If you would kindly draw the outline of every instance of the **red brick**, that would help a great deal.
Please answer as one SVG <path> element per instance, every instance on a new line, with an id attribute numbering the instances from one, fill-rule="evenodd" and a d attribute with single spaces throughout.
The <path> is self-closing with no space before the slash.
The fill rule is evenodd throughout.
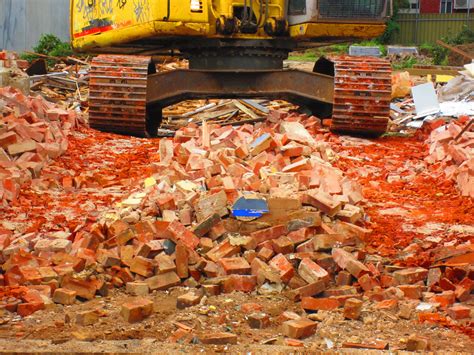
<path id="1" fill-rule="evenodd" d="M 76 292 L 74 291 L 63 288 L 59 288 L 54 291 L 53 300 L 53 302 L 65 305 L 70 305 L 75 303 L 76 297 Z"/>
<path id="2" fill-rule="evenodd" d="M 182 309 L 193 306 L 199 304 L 199 303 L 202 298 L 202 294 L 197 292 L 192 291 L 177 297 L 177 307 L 178 309 Z"/>
<path id="3" fill-rule="evenodd" d="M 284 341 L 284 345 L 288 346 L 297 347 L 304 347 L 305 345 L 305 343 L 303 341 L 295 339 L 289 338 L 285 338 Z"/>
<path id="4" fill-rule="evenodd" d="M 248 302 L 250 303 L 245 303 L 241 305 L 241 311 L 243 314 L 247 314 L 251 313 L 260 312 L 263 310 L 263 306 L 260 304 L 252 302 Z"/>
<path id="5" fill-rule="evenodd" d="M 216 262 L 223 258 L 232 256 L 240 252 L 240 247 L 231 245 L 229 240 L 227 238 L 226 240 L 222 242 L 209 251 L 206 255 L 211 261 Z"/>
<path id="6" fill-rule="evenodd" d="M 262 329 L 267 328 L 270 324 L 270 318 L 267 314 L 260 312 L 256 313 L 253 313 L 247 316 L 247 320 L 250 327 L 250 328 L 257 329 Z"/>
<path id="7" fill-rule="evenodd" d="M 261 260 L 255 257 L 251 264 L 251 273 L 257 277 L 257 281 L 258 285 L 262 285 L 266 280 L 270 281 L 272 283 L 280 283 L 282 282 L 279 271 L 271 267 Z"/>
<path id="8" fill-rule="evenodd" d="M 438 283 L 440 280 L 442 276 L 442 272 L 440 268 L 430 268 L 427 275 L 427 286 L 432 286 Z"/>
<path id="9" fill-rule="evenodd" d="M 223 332 L 217 332 L 215 333 L 207 333 L 200 336 L 199 337 L 200 342 L 204 344 L 212 344 L 216 345 L 231 344 L 237 344 L 237 335 L 231 333 Z"/>
<path id="10" fill-rule="evenodd" d="M 134 296 L 145 296 L 149 294 L 149 287 L 147 283 L 138 281 L 136 282 L 127 282 L 126 285 L 126 292 Z"/>
<path id="11" fill-rule="evenodd" d="M 181 278 L 187 278 L 189 275 L 189 270 L 188 266 L 189 260 L 188 250 L 186 246 L 182 243 L 178 243 L 176 246 L 176 250 L 175 252 L 176 258 L 175 262 L 176 266 L 176 271 L 177 275 Z"/>
<path id="12" fill-rule="evenodd" d="M 230 293 L 234 291 L 247 292 L 252 292 L 255 288 L 257 284 L 257 277 L 252 275 L 253 276 L 243 275 L 230 275 L 224 280 L 223 285 L 223 291 L 226 293 Z"/>
<path id="13" fill-rule="evenodd" d="M 388 299 L 378 302 L 375 306 L 375 308 L 378 309 L 388 310 L 395 311 L 398 307 L 398 300 L 396 299 Z"/>
<path id="14" fill-rule="evenodd" d="M 431 350 L 431 345 L 430 341 L 428 337 L 419 336 L 415 334 L 414 334 L 409 337 L 406 347 L 406 351 L 424 351 Z"/>
<path id="15" fill-rule="evenodd" d="M 25 317 L 45 308 L 45 306 L 43 302 L 37 302 L 33 303 L 24 303 L 18 304 L 17 308 L 17 312 L 19 316 Z"/>
<path id="16" fill-rule="evenodd" d="M 211 231 L 211 229 L 221 221 L 220 215 L 216 213 L 210 216 L 201 222 L 196 226 L 195 226 L 193 230 L 194 234 L 198 237 L 202 237 Z"/>
<path id="17" fill-rule="evenodd" d="M 298 269 L 298 273 L 305 281 L 309 283 L 313 283 L 321 280 L 325 282 L 329 280 L 329 276 L 328 272 L 310 259 L 308 258 L 303 258 L 299 265 Z"/>
<path id="18" fill-rule="evenodd" d="M 421 299 L 422 297 L 422 286 L 418 285 L 401 285 L 397 287 L 403 292 L 405 297 L 407 298 L 414 299 Z"/>
<path id="19" fill-rule="evenodd" d="M 394 272 L 393 275 L 396 280 L 402 285 L 404 284 L 407 285 L 413 284 L 419 281 L 425 281 L 426 278 L 428 274 L 428 270 L 427 270 L 423 268 L 410 268 L 406 269 L 400 270 Z"/>
<path id="20" fill-rule="evenodd" d="M 86 326 L 95 324 L 98 320 L 100 315 L 100 311 L 96 310 L 85 310 L 87 311 L 83 311 L 76 313 L 76 323 L 77 325 Z"/>
<path id="21" fill-rule="evenodd" d="M 286 236 L 282 236 L 278 238 L 273 240 L 272 239 L 273 250 L 277 253 L 288 254 L 294 251 L 294 243 Z"/>
<path id="22" fill-rule="evenodd" d="M 382 288 L 386 288 L 396 286 L 398 285 L 398 283 L 395 279 L 395 278 L 389 275 L 381 275 L 380 278 L 380 285 Z"/>
<path id="23" fill-rule="evenodd" d="M 358 278 L 365 274 L 370 272 L 368 268 L 363 264 L 354 258 L 353 255 L 340 248 L 334 248 L 332 251 L 332 256 L 335 261 L 341 268 L 346 270 L 351 273 L 354 277 Z"/>
<path id="24" fill-rule="evenodd" d="M 92 282 L 84 280 L 76 279 L 69 276 L 65 276 L 61 283 L 61 287 L 71 290 L 76 292 L 78 297 L 80 297 L 89 300 L 93 299 L 97 290 L 95 285 Z"/>
<path id="25" fill-rule="evenodd" d="M 265 241 L 274 239 L 278 238 L 283 235 L 287 234 L 287 229 L 285 225 L 278 225 L 272 227 L 261 230 L 251 233 L 251 237 L 254 239 L 257 244 Z"/>
<path id="26" fill-rule="evenodd" d="M 336 300 L 331 298 L 319 298 L 307 297 L 303 297 L 301 301 L 301 307 L 306 310 L 314 310 L 312 311 L 321 310 L 333 310 L 339 307 L 340 303 Z"/>
<path id="27" fill-rule="evenodd" d="M 151 291 L 152 290 L 165 290 L 171 287 L 179 285 L 181 281 L 177 274 L 173 271 L 168 272 L 156 275 L 152 277 L 146 279 L 145 281 L 148 285 Z"/>
<path id="28" fill-rule="evenodd" d="M 308 240 L 298 245 L 296 249 L 296 252 L 300 253 L 309 252 L 314 252 L 314 245 L 313 240 Z"/>
<path id="29" fill-rule="evenodd" d="M 363 303 L 362 301 L 354 298 L 350 298 L 345 301 L 343 314 L 345 318 L 354 320 L 359 319 L 360 316 Z"/>
<path id="30" fill-rule="evenodd" d="M 212 227 L 208 235 L 212 240 L 215 240 L 224 235 L 227 231 L 223 222 L 221 221 Z"/>
<path id="31" fill-rule="evenodd" d="M 439 287 L 444 290 L 447 291 L 452 290 L 453 292 L 456 288 L 456 287 L 451 281 L 446 278 L 443 278 L 439 280 Z"/>
<path id="32" fill-rule="evenodd" d="M 299 228 L 298 230 L 290 232 L 287 236 L 293 243 L 298 244 L 306 241 L 312 237 L 313 233 L 314 233 L 313 228 Z"/>
<path id="33" fill-rule="evenodd" d="M 172 235 L 171 239 L 176 243 L 180 241 L 189 248 L 193 250 L 199 245 L 199 238 L 193 233 L 187 229 L 184 225 L 177 221 L 172 221 L 168 226 L 167 231 Z"/>
<path id="34" fill-rule="evenodd" d="M 457 319 L 455 320 L 461 319 L 470 318 L 470 308 L 462 305 L 455 305 L 447 309 L 447 311 L 448 315 L 453 319 Z"/>
<path id="35" fill-rule="evenodd" d="M 445 309 L 450 305 L 452 305 L 455 301 L 455 295 L 453 291 L 444 291 L 443 293 L 433 296 L 430 301 L 432 303 L 439 303 L 442 308 Z"/>
<path id="36" fill-rule="evenodd" d="M 320 190 L 308 190 L 303 196 L 303 203 L 308 204 L 319 209 L 324 213 L 330 216 L 334 216 L 336 214 L 340 211 L 342 207 L 342 203 L 336 200 L 330 195 Z"/>
<path id="37" fill-rule="evenodd" d="M 203 291 L 206 296 L 216 296 L 220 294 L 221 292 L 221 286 L 219 285 L 202 285 L 202 287 Z"/>
<path id="38" fill-rule="evenodd" d="M 132 323 L 139 322 L 148 317 L 153 313 L 153 301 L 147 299 L 141 298 L 137 298 L 123 304 L 121 310 L 121 315 L 126 322 Z"/>
<path id="39" fill-rule="evenodd" d="M 279 254 L 272 258 L 269 264 L 272 267 L 278 271 L 283 282 L 288 283 L 295 273 L 293 266 L 287 259 L 283 254 Z"/>
<path id="40" fill-rule="evenodd" d="M 8 133 L 1 134 L 0 137 L 0 147 L 3 148 L 7 148 L 8 146 L 13 144 L 17 142 L 18 140 L 18 136 L 13 132 L 6 132 Z"/>
<path id="41" fill-rule="evenodd" d="M 140 256 L 136 256 L 135 259 L 134 257 L 130 266 L 130 271 L 144 277 L 149 277 L 153 275 L 155 266 L 152 260 Z"/>
<path id="42" fill-rule="evenodd" d="M 377 281 L 372 277 L 367 274 L 363 274 L 358 280 L 358 282 L 361 287 L 364 291 L 369 291 L 371 290 L 378 285 Z"/>
<path id="43" fill-rule="evenodd" d="M 235 274 L 240 274 L 242 275 L 249 274 L 251 269 L 249 264 L 244 258 L 240 257 L 235 257 L 231 258 L 223 258 L 218 261 L 218 263 L 223 269 L 226 275 Z"/>
<path id="44" fill-rule="evenodd" d="M 355 238 L 349 235 L 343 234 L 318 234 L 313 237 L 312 242 L 313 242 L 314 250 L 318 251 L 325 250 L 330 250 L 336 247 L 346 246 L 351 245 L 355 245 Z"/>
<path id="45" fill-rule="evenodd" d="M 294 301 L 298 301 L 304 297 L 308 297 L 317 295 L 321 293 L 326 289 L 326 285 L 324 281 L 323 280 L 319 280 L 319 281 L 314 282 L 304 286 L 298 288 L 288 292 L 289 297 Z"/>
<path id="46" fill-rule="evenodd" d="M 262 247 L 264 248 L 261 248 L 257 255 L 257 257 L 258 257 L 264 261 L 267 262 L 274 256 L 274 251 L 271 249 L 266 247 Z"/>
<path id="47" fill-rule="evenodd" d="M 337 274 L 336 279 L 336 285 L 338 286 L 342 286 L 351 285 L 352 283 L 352 276 L 349 272 L 343 271 L 341 271 Z"/>
<path id="48" fill-rule="evenodd" d="M 295 320 L 290 320 L 283 323 L 282 327 L 282 331 L 285 336 L 292 338 L 299 339 L 308 337 L 314 334 L 316 330 L 317 323 L 305 318 L 300 318 Z"/>

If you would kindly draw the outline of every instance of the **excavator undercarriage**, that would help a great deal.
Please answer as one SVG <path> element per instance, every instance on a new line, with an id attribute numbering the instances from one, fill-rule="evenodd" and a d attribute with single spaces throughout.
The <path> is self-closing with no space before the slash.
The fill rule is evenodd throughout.
<path id="1" fill-rule="evenodd" d="M 156 136 L 161 119 L 161 113 L 163 108 L 184 100 L 207 98 L 257 98 L 282 99 L 311 109 L 313 114 L 322 118 L 332 117 L 332 130 L 344 133 L 378 136 L 386 131 L 389 113 L 391 76 L 389 63 L 381 59 L 362 57 L 336 57 L 329 59 L 322 59 L 316 63 L 313 72 L 297 70 L 285 70 L 277 68 L 274 56 L 263 57 L 261 54 L 253 57 L 249 56 L 239 62 L 243 68 L 229 66 L 228 56 L 224 57 L 219 68 L 215 69 L 220 59 L 215 56 L 208 60 L 212 69 L 207 69 L 202 65 L 207 62 L 200 56 L 197 64 L 191 59 L 190 68 L 156 73 L 151 57 L 143 56 L 100 55 L 93 60 L 90 76 L 90 127 L 105 131 L 142 136 Z M 240 64 L 237 59 L 233 64 Z M 256 68 L 251 68 L 252 61 Z"/>

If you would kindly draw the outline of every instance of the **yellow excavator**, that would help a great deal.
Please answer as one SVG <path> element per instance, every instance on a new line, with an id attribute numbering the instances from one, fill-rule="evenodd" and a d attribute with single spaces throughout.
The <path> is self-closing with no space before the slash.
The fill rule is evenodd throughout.
<path id="1" fill-rule="evenodd" d="M 187 99 L 211 98 L 257 98 L 283 99 L 307 107 L 319 117 L 332 117 L 331 130 L 350 133 L 380 135 L 386 131 L 389 114 L 391 79 L 390 65 L 387 61 L 373 57 L 350 57 L 322 58 L 316 62 L 312 72 L 283 68 L 283 62 L 291 51 L 327 43 L 374 38 L 383 33 L 386 20 L 391 14 L 392 0 L 71 0 L 71 35 L 73 48 L 77 51 L 99 54 L 92 62 L 90 74 L 89 114 L 91 127 L 104 131 L 144 136 L 156 136 L 163 108 Z M 164 55 L 180 56 L 189 60 L 189 68 L 157 73 L 153 58 Z"/>

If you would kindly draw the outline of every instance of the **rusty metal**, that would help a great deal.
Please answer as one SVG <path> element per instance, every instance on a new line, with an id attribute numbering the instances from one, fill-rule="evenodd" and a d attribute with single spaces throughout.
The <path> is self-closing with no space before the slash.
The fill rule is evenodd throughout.
<path id="1" fill-rule="evenodd" d="M 333 79 L 331 76 L 297 70 L 240 71 L 203 71 L 179 69 L 155 74 L 149 77 L 147 102 L 150 106 L 155 105 L 165 107 L 189 99 L 214 98 L 252 98 L 259 97 L 273 99 L 284 99 L 297 104 L 310 104 L 315 102 L 332 103 L 334 91 Z"/>
<path id="2" fill-rule="evenodd" d="M 90 72 L 89 121 L 91 127 L 103 131 L 143 136 L 147 135 L 147 114 L 146 110 L 147 78 L 149 73 L 154 71 L 154 67 L 151 63 L 151 57 L 141 56 L 101 55 L 93 59 Z"/>
<path id="3" fill-rule="evenodd" d="M 391 67 L 389 61 L 372 57 L 356 57 L 342 56 L 331 59 L 334 63 L 334 103 L 331 130 L 339 132 L 372 135 L 378 136 L 386 132 L 389 119 L 391 95 Z"/>

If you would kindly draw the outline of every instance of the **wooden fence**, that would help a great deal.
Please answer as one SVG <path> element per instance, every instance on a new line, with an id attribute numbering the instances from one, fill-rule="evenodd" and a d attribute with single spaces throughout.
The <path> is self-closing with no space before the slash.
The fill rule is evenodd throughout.
<path id="1" fill-rule="evenodd" d="M 443 37 L 455 35 L 461 31 L 466 26 L 474 31 L 474 14 L 460 13 L 455 14 L 400 14 L 398 19 L 401 29 L 395 38 L 394 43 L 408 45 L 412 44 L 435 43 L 437 39 L 442 39 Z"/>

